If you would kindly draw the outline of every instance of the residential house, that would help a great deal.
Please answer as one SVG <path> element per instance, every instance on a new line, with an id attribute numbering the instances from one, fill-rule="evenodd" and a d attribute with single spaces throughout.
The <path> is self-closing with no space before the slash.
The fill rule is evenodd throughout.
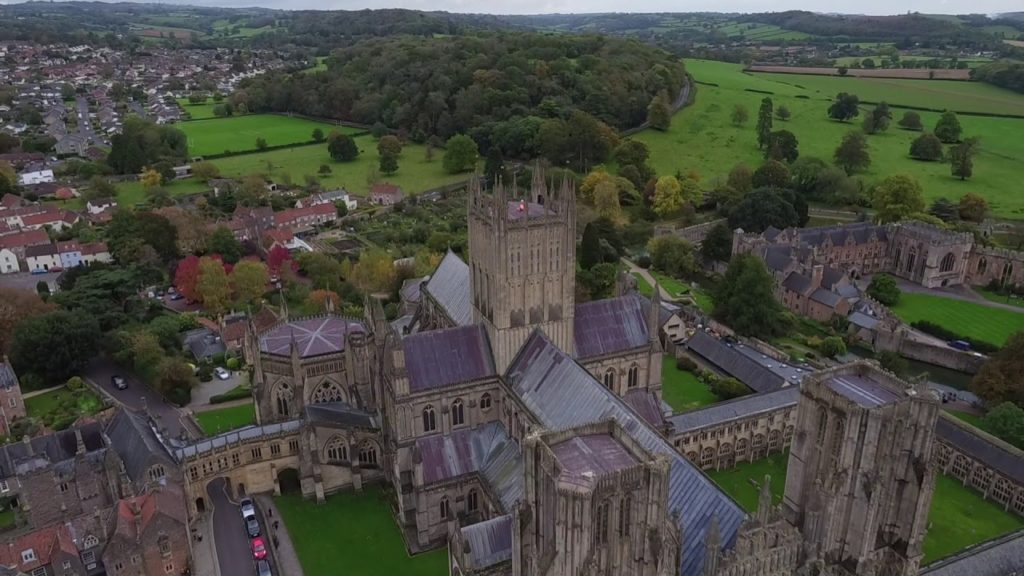
<path id="1" fill-rule="evenodd" d="M 794 313 L 822 322 L 828 322 L 836 315 L 845 317 L 850 313 L 853 303 L 859 298 L 859 291 L 845 274 L 821 264 L 816 264 L 811 267 L 810 274 L 797 270 L 790 272 L 783 282 L 777 286 L 777 298 Z"/>
<path id="2" fill-rule="evenodd" d="M 249 322 L 249 318 L 243 314 L 224 318 L 224 323 L 220 331 L 222 341 L 229 351 L 237 351 L 242 349 L 244 343 L 246 332 Z M 273 311 L 264 306 L 251 320 L 256 333 L 261 333 L 271 328 L 279 320 Z"/>
<path id="3" fill-rule="evenodd" d="M 29 246 L 25 248 L 25 259 L 29 271 L 48 271 L 61 268 L 61 261 L 56 246 L 48 243 Z"/>
<path id="4" fill-rule="evenodd" d="M 5 274 L 16 273 L 20 271 L 18 258 L 14 251 L 4 246 L 0 246 L 0 274 Z"/>
<path id="5" fill-rule="evenodd" d="M 198 361 L 208 360 L 214 356 L 226 352 L 226 347 L 219 335 L 218 335 L 208 328 L 198 328 L 184 333 L 183 338 L 185 348 L 190 351 L 194 358 Z"/>
<path id="6" fill-rule="evenodd" d="M 288 209 L 274 214 L 274 223 L 277 228 L 288 227 L 297 230 L 307 229 L 337 220 L 337 210 L 333 204 L 318 204 L 301 208 Z"/>
<path id="7" fill-rule="evenodd" d="M 45 161 L 45 155 L 38 152 L 19 152 L 15 153 L 10 153 L 0 154 L 0 162 L 6 162 L 19 171 L 24 169 L 29 165 L 41 163 Z"/>
<path id="8" fill-rule="evenodd" d="M 268 252 L 274 248 L 279 246 L 291 251 L 302 251 L 309 252 L 313 251 L 312 247 L 302 239 L 294 235 L 290 227 L 282 227 L 269 230 L 264 234 L 263 245 L 264 250 Z"/>
<path id="9" fill-rule="evenodd" d="M 59 138 L 54 147 L 56 154 L 60 156 L 69 156 L 71 155 L 84 156 L 89 146 L 88 140 L 84 136 L 77 134 L 65 134 Z"/>
<path id="10" fill-rule="evenodd" d="M 0 269 L 5 273 L 18 272 L 17 263 L 25 260 L 26 256 L 25 251 L 28 247 L 38 245 L 51 243 L 49 237 L 45 230 L 30 230 L 0 235 Z M 13 263 L 9 260 L 11 255 L 16 259 Z"/>
<path id="11" fill-rule="evenodd" d="M 86 572 L 68 525 L 61 524 L 27 533 L 9 542 L 6 547 L 0 547 L 0 564 L 12 567 L 18 571 L 36 576 L 67 575 L 86 576 Z"/>
<path id="12" fill-rule="evenodd" d="M 133 498 L 121 500 L 115 508 L 110 522 L 108 542 L 103 552 L 102 560 L 108 574 L 112 576 L 182 574 L 189 565 L 190 560 L 186 510 L 182 494 L 179 488 L 170 485 L 157 488 L 145 494 Z"/>
<path id="13" fill-rule="evenodd" d="M 99 198 L 88 200 L 86 203 L 87 212 L 94 215 L 117 207 L 117 203 L 115 199 L 108 197 Z"/>
<path id="14" fill-rule="evenodd" d="M 296 200 L 295 208 L 301 208 L 323 204 L 330 204 L 335 205 L 339 203 L 344 203 L 349 211 L 357 209 L 357 201 L 351 198 L 348 191 L 343 188 L 335 190 L 322 192 L 313 194 L 306 198 Z"/>
<path id="15" fill-rule="evenodd" d="M 62 268 L 71 268 L 76 267 L 82 264 L 82 246 L 75 240 L 57 242 L 57 250 Z"/>
<path id="16" fill-rule="evenodd" d="M 44 205 L 47 207 L 42 211 L 26 215 L 20 217 L 21 227 L 28 230 L 32 230 L 41 229 L 47 226 L 58 232 L 71 227 L 81 219 L 76 213 L 65 210 L 57 209 L 49 205 Z"/>
<path id="17" fill-rule="evenodd" d="M 223 193 L 228 193 L 233 191 L 238 185 L 238 184 L 235 180 L 227 178 L 212 178 L 207 181 L 207 184 L 213 192 L 215 197 L 219 197 Z"/>
<path id="18" fill-rule="evenodd" d="M 224 223 L 232 232 L 236 239 L 240 241 L 255 241 L 261 238 L 263 231 L 271 229 L 275 226 L 275 215 L 271 207 L 247 208 L 239 205 L 234 212 L 232 219 Z"/>
<path id="19" fill-rule="evenodd" d="M 11 422 L 25 416 L 26 412 L 19 381 L 12 367 L 5 356 L 0 362 L 0 434 L 9 435 Z"/>
<path id="20" fill-rule="evenodd" d="M 102 242 L 96 242 L 92 243 L 84 244 L 81 247 L 82 262 L 87 265 L 95 263 L 109 263 L 113 260 L 106 243 Z"/>
<path id="21" fill-rule="evenodd" d="M 6 192 L 0 200 L 0 211 L 3 211 L 20 207 L 25 205 L 25 200 L 20 196 Z"/>
<path id="22" fill-rule="evenodd" d="M 44 183 L 51 183 L 55 181 L 53 170 L 49 169 L 46 169 L 19 174 L 19 185 L 26 186 Z"/>
<path id="23" fill-rule="evenodd" d="M 65 201 L 73 199 L 78 196 L 78 191 L 73 187 L 58 187 L 54 196 L 58 200 Z"/>
<path id="24" fill-rule="evenodd" d="M 373 185 L 371 189 L 370 198 L 372 203 L 380 205 L 392 205 L 401 201 L 404 196 L 402 189 L 396 185 L 388 183 L 379 183 Z"/>

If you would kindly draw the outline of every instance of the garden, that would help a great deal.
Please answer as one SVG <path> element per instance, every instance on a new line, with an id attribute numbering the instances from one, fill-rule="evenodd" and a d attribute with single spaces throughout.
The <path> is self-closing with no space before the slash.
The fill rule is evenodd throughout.
<path id="1" fill-rule="evenodd" d="M 684 370 L 678 367 L 676 359 L 667 355 L 663 357 L 662 380 L 662 394 L 664 401 L 670 405 L 675 412 L 685 412 L 721 401 L 701 379 L 692 371 Z"/>
<path id="2" fill-rule="evenodd" d="M 101 398 L 84 384 L 81 378 L 73 377 L 65 386 L 29 397 L 24 400 L 27 416 L 48 429 L 61 430 L 68 428 L 81 417 L 95 414 L 104 408 L 104 404 Z"/>
<path id="3" fill-rule="evenodd" d="M 229 431 L 247 426 L 255 423 L 255 405 L 250 402 L 241 405 L 215 409 L 195 413 L 195 418 L 203 432 L 208 437 L 215 436 Z"/>
<path id="4" fill-rule="evenodd" d="M 349 492 L 330 495 L 322 505 L 294 494 L 284 495 L 274 498 L 277 508 L 286 525 L 305 574 L 336 574 L 343 565 L 346 576 L 377 576 L 383 574 L 409 576 L 441 576 L 448 573 L 446 549 L 436 550 L 411 557 L 407 554 L 402 536 L 391 513 L 391 505 L 383 489 L 372 485 L 359 493 Z"/>

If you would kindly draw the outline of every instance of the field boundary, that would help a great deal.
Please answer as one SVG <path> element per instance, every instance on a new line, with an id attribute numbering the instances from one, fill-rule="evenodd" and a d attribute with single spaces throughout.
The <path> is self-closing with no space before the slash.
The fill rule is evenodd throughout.
<path id="1" fill-rule="evenodd" d="M 960 82 L 970 81 L 970 69 L 895 68 L 882 68 L 872 69 L 841 67 L 800 67 L 777 65 L 752 64 L 743 70 L 752 72 L 824 76 L 893 79 L 922 80 L 940 80 Z M 846 74 L 840 73 L 840 69 L 846 69 Z"/>

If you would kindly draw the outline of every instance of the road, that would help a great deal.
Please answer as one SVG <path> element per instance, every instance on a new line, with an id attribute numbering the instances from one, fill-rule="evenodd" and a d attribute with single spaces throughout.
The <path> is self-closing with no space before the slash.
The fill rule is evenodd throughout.
<path id="1" fill-rule="evenodd" d="M 105 357 L 98 357 L 92 361 L 83 376 L 101 388 L 121 404 L 136 410 L 147 409 L 164 433 L 167 440 L 173 444 L 180 442 L 183 437 L 192 437 L 190 433 L 183 423 L 182 413 L 178 408 L 166 402 L 160 394 Z M 128 385 L 126 390 L 117 390 L 111 382 L 111 377 L 116 374 L 126 378 Z"/>
<path id="2" fill-rule="evenodd" d="M 224 478 L 219 478 L 210 482 L 207 489 L 212 510 L 214 536 L 221 576 L 255 576 L 255 569 L 250 544 L 237 504 L 228 498 Z M 257 507 L 257 516 L 260 523 L 262 534 L 268 547 L 267 559 L 271 562 L 273 574 L 279 575 L 269 550 L 272 545 L 270 533 L 272 529 L 266 522 L 262 511 Z"/>

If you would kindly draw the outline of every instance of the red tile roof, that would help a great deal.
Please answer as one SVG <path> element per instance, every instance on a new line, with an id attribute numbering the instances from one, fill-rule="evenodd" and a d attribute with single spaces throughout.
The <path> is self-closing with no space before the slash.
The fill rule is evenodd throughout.
<path id="1" fill-rule="evenodd" d="M 389 183 L 379 183 L 373 185 L 371 189 L 371 195 L 376 195 L 399 196 L 403 193 L 399 186 Z"/>
<path id="2" fill-rule="evenodd" d="M 67 525 L 62 524 L 45 528 L 31 532 L 11 541 L 4 546 L 0 545 L 0 564 L 17 567 L 21 571 L 27 572 L 52 563 L 52 557 L 59 551 L 78 556 L 78 552 Z M 30 549 L 34 552 L 35 559 L 28 562 L 22 562 L 22 553 Z"/>
<path id="3" fill-rule="evenodd" d="M 164 486 L 146 494 L 132 498 L 120 500 L 116 507 L 115 536 L 123 536 L 134 541 L 146 530 L 154 518 L 159 514 L 167 515 L 184 525 L 186 520 L 184 501 L 182 494 L 176 489 L 169 486 Z M 135 518 L 136 509 L 139 513 L 139 523 L 136 527 Z"/>
<path id="4" fill-rule="evenodd" d="M 15 208 L 21 206 L 24 201 L 21 197 L 10 193 L 5 193 L 0 200 L 0 207 L 7 209 Z"/>
<path id="5" fill-rule="evenodd" d="M 8 248 L 10 249 L 50 243 L 49 237 L 45 230 L 37 230 L 24 231 L 16 233 L 0 236 L 0 248 Z"/>
<path id="6" fill-rule="evenodd" d="M 317 204 L 319 205 L 308 206 L 301 208 L 294 208 L 275 213 L 274 218 L 275 225 L 279 227 L 293 223 L 304 217 L 337 215 L 337 208 L 332 204 Z"/>
<path id="7" fill-rule="evenodd" d="M 110 252 L 105 242 L 96 242 L 92 243 L 81 245 L 81 253 L 84 255 L 95 255 L 103 253 Z"/>

